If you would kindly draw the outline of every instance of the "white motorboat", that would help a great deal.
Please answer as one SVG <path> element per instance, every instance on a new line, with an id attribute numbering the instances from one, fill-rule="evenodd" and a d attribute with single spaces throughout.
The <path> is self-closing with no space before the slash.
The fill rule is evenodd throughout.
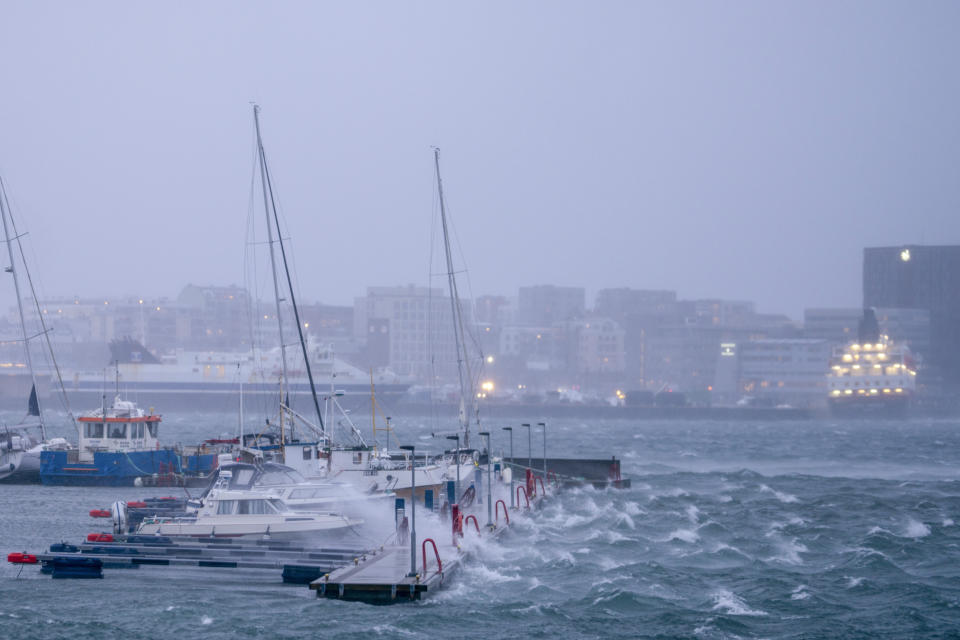
<path id="1" fill-rule="evenodd" d="M 363 493 L 350 483 L 321 480 L 309 480 L 296 470 L 288 466 L 271 462 L 256 464 L 230 462 L 221 464 L 214 473 L 210 488 L 215 486 L 224 472 L 231 473 L 226 486 L 232 490 L 253 490 L 280 499 L 291 509 L 297 511 L 333 511 L 347 514 L 360 513 L 365 505 L 393 497 L 390 493 Z M 208 490 L 201 497 L 201 501 L 207 494 Z"/>
<path id="2" fill-rule="evenodd" d="M 319 512 L 295 511 L 283 500 L 266 492 L 254 489 L 231 489 L 232 472 L 225 470 L 220 472 L 217 481 L 194 508 L 194 515 L 178 517 L 155 517 L 145 518 L 136 530 L 136 534 L 184 537 L 224 537 L 239 538 L 246 537 L 269 538 L 310 537 L 339 532 L 362 523 L 336 512 Z"/>

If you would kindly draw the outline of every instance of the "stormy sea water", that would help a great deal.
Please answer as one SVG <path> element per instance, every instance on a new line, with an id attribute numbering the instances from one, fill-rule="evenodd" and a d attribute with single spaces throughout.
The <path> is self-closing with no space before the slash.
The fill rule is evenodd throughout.
<path id="1" fill-rule="evenodd" d="M 104 580 L 54 581 L 31 567 L 4 566 L 0 573 L 0 631 L 8 638 L 216 638 L 328 636 L 342 638 L 542 637 L 547 638 L 937 638 L 960 637 L 960 420 L 790 422 L 638 421 L 552 419 L 547 425 L 550 457 L 619 457 L 634 486 L 628 490 L 575 489 L 551 496 L 542 509 L 520 519 L 502 539 L 492 544 L 467 538 L 474 557 L 443 591 L 420 603 L 383 607 L 319 599 L 305 586 L 283 585 L 278 576 L 232 570 L 197 572 L 147 568 L 136 571 L 106 570 Z M 96 528 L 86 513 L 118 499 L 135 499 L 172 490 L 0 486 L 0 550 L 40 552 L 55 541 L 75 541 Z M 188 443 L 219 434 L 233 419 L 226 415 L 196 414 L 167 417 L 164 437 Z M 429 435 L 436 425 L 427 419 L 397 421 L 397 437 L 438 452 L 443 443 Z M 495 452 L 507 447 L 504 431 L 510 420 L 490 422 Z M 515 453 L 526 455 L 525 430 L 516 430 Z M 535 432 L 534 456 L 543 445 Z"/>

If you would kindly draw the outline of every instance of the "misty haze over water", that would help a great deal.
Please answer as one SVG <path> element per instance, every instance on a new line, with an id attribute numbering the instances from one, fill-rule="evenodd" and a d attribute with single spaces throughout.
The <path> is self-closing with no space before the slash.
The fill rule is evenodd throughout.
<path id="1" fill-rule="evenodd" d="M 960 190 L 952 174 L 959 132 L 955 29 L 958 9 L 953 3 L 672 5 L 613 3 L 497 3 L 471 7 L 436 4 L 339 5 L 224 3 L 155 7 L 110 3 L 79 6 L 12 3 L 4 13 L 8 29 L 0 48 L 6 66 L 0 165 L 38 266 L 43 296 L 174 296 L 183 284 L 239 283 L 253 154 L 249 101 L 264 106 L 265 131 L 304 299 L 345 305 L 369 286 L 426 283 L 432 196 L 431 144 L 444 149 L 449 203 L 476 294 L 509 294 L 524 285 L 550 283 L 598 289 L 619 286 L 677 290 L 683 298 L 755 299 L 760 310 L 798 317 L 805 306 L 858 306 L 862 246 L 957 241 Z"/>

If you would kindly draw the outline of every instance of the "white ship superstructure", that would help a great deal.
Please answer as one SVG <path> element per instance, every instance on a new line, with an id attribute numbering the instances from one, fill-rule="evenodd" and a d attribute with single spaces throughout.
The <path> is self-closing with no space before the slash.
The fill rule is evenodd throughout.
<path id="1" fill-rule="evenodd" d="M 879 331 L 873 311 L 867 310 L 861 324 L 857 340 L 834 350 L 830 370 L 827 374 L 828 401 L 832 409 L 857 408 L 900 409 L 908 406 L 916 391 L 916 362 L 907 344 L 895 341 Z"/>

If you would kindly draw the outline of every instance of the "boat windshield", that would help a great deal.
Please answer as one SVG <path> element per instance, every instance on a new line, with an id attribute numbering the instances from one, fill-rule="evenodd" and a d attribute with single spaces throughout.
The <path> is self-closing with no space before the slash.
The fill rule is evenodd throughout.
<path id="1" fill-rule="evenodd" d="M 297 471 L 290 469 L 272 469 L 264 472 L 258 480 L 258 484 L 266 486 L 272 486 L 292 484 L 297 484 L 305 482 L 304 477 Z"/>
<path id="2" fill-rule="evenodd" d="M 274 514 L 283 511 L 282 504 L 280 501 L 273 499 L 243 499 L 241 500 L 220 500 L 217 506 L 217 514 L 224 515 L 261 515 Z"/>

